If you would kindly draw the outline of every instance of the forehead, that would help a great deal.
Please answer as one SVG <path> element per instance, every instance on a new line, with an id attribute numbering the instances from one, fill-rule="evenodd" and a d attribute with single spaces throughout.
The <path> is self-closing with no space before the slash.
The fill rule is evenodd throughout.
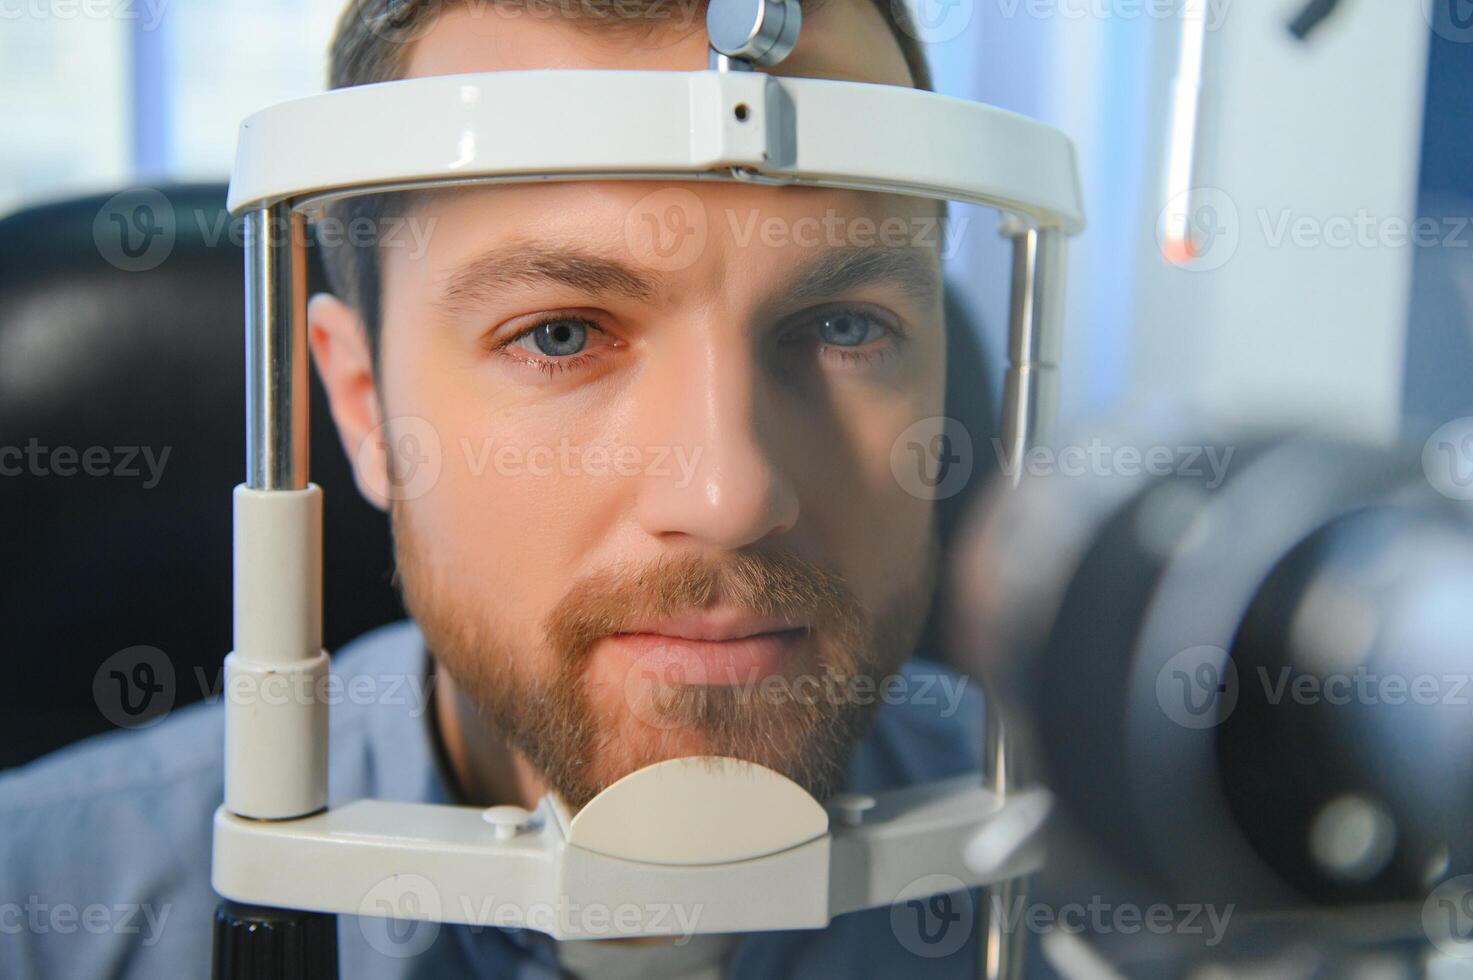
<path id="1" fill-rule="evenodd" d="M 409 77 L 532 69 L 702 70 L 709 67 L 704 4 L 688 0 L 662 0 L 647 20 L 635 20 L 627 13 L 597 14 L 586 0 L 532 0 L 510 4 L 472 0 L 445 4 L 434 23 L 411 44 L 403 73 Z M 500 237 L 532 241 L 579 241 L 598 247 L 627 245 L 627 239 L 669 219 L 669 208 L 654 207 L 653 186 L 639 181 L 575 181 L 449 189 L 411 196 L 413 211 L 438 221 L 426 256 L 431 266 L 463 258 Z M 715 253 L 721 242 L 791 246 L 793 223 L 804 216 L 838 217 L 838 233 L 825 228 L 822 244 L 869 244 L 877 221 L 900 218 L 911 224 L 937 218 L 939 202 L 900 195 L 826 189 L 802 189 L 705 182 L 684 184 L 686 207 L 708 223 Z M 895 34 L 872 0 L 823 0 L 805 5 L 802 30 L 795 50 L 770 72 L 784 76 L 824 78 L 910 86 L 913 81 Z M 739 248 L 726 255 L 769 253 L 771 248 Z M 394 280 L 395 255 L 384 253 Z M 683 268 L 683 279 L 701 270 Z"/>
<path id="2" fill-rule="evenodd" d="M 935 214 L 935 202 L 920 198 L 836 189 L 768 188 L 721 182 L 574 181 L 442 189 L 417 193 L 399 211 L 430 234 L 400 235 L 402 247 L 381 250 L 389 293 L 402 286 L 421 296 L 427 290 L 452 300 L 459 291 L 483 297 L 492 282 L 503 292 L 534 290 L 556 283 L 577 291 L 602 292 L 609 288 L 648 303 L 721 294 L 732 300 L 759 298 L 773 285 L 805 273 L 815 294 L 888 282 L 925 307 L 938 296 L 940 247 L 946 234 Z"/>
<path id="3" fill-rule="evenodd" d="M 705 5 L 694 0 L 667 0 L 653 5 L 649 19 L 635 19 L 628 13 L 636 4 L 612 5 L 614 13 L 594 13 L 592 4 L 576 2 L 520 2 L 509 4 L 483 0 L 446 4 L 431 28 L 413 42 L 403 73 L 409 77 L 506 70 L 559 69 L 700 70 L 708 68 Z M 805 6 L 802 29 L 795 50 L 770 72 L 786 76 L 836 79 L 908 86 L 913 83 L 896 37 L 872 0 L 826 0 Z"/>

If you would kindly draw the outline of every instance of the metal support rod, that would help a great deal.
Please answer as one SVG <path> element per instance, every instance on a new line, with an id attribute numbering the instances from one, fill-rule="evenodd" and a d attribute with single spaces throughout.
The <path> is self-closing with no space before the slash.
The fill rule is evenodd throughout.
<path id="1" fill-rule="evenodd" d="M 1020 980 L 1025 971 L 1027 948 L 1026 916 L 1022 907 L 1028 898 L 1029 886 L 1027 878 L 1019 877 L 1006 880 L 982 889 L 979 919 L 983 948 L 981 976 L 985 980 Z M 1005 711 L 996 698 L 989 698 L 985 701 L 983 774 L 984 784 L 1002 799 L 1019 787 L 1022 777 L 1018 748 L 1009 739 Z M 1007 922 L 1016 923 L 1011 932 L 1005 928 Z"/>
<path id="2" fill-rule="evenodd" d="M 1053 229 L 1024 228 L 1009 232 L 1013 240 L 1013 261 L 1008 336 L 1008 367 L 1005 375 L 1000 436 L 1015 486 L 1021 477 L 1023 460 L 1027 450 L 1046 438 L 1056 422 L 1058 394 L 1058 368 L 1062 329 L 1062 292 L 1065 240 L 1063 233 Z"/>
<path id="3" fill-rule="evenodd" d="M 246 214 L 245 268 L 246 280 L 246 415 L 247 437 L 246 487 L 262 490 L 296 490 L 308 486 L 308 367 L 305 318 L 306 292 L 306 232 L 303 218 L 285 202 Z"/>
<path id="4" fill-rule="evenodd" d="M 740 58 L 731 57 L 711 49 L 708 53 L 709 70 L 722 72 L 735 71 L 750 71 L 754 70 L 751 63 Z"/>
<path id="5" fill-rule="evenodd" d="M 1013 486 L 1020 484 L 1026 451 L 1050 437 L 1057 415 L 1058 367 L 1061 346 L 1064 255 L 1065 236 L 1057 230 L 1027 227 L 1005 221 L 1004 230 L 1013 240 L 1013 262 L 1008 334 L 1008 366 L 1005 378 L 1001 433 Z M 1027 900 L 1028 879 L 1014 878 L 983 889 L 978 913 L 983 945 L 981 976 L 986 980 L 1018 980 L 1024 973 L 1027 933 L 1025 928 L 1004 929 L 1007 921 L 1022 923 L 1026 917 L 1014 915 Z M 1004 707 L 996 696 L 986 698 L 982 771 L 984 784 L 1002 800 L 1024 779 L 1017 746 L 1009 739 Z"/>

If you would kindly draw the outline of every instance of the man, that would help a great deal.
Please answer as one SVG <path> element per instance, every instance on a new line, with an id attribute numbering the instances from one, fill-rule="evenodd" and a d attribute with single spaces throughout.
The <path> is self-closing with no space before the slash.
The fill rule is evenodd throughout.
<path id="1" fill-rule="evenodd" d="M 893 468 L 914 426 L 942 414 L 946 371 L 937 203 L 889 195 L 700 182 L 603 181 L 526 184 L 363 197 L 336 207 L 328 222 L 417 223 L 424 235 L 334 245 L 327 255 L 334 293 L 311 299 L 309 343 L 361 491 L 392 520 L 400 589 L 413 622 L 378 631 L 334 654 L 334 673 L 383 685 L 384 697 L 333 704 L 331 803 L 371 797 L 529 807 L 552 792 L 577 809 L 622 775 L 665 758 L 721 754 L 755 761 L 789 776 L 818 798 L 945 778 L 978 766 L 980 701 L 958 677 L 912 657 L 938 578 L 935 504 Z M 5 886 L 0 963 L 4 976 L 200 976 L 208 970 L 210 817 L 221 798 L 221 709 L 202 705 L 144 733 L 85 742 L 0 780 Z M 342 917 L 339 929 L 343 977 L 557 976 L 973 975 L 979 955 L 970 911 L 919 924 L 920 908 L 845 915 L 824 931 L 558 944 L 535 932 Z M 657 3 L 530 5 L 353 0 L 331 49 L 334 88 L 404 77 L 539 68 L 689 70 L 707 67 L 703 13 Z M 801 40 L 778 74 L 925 86 L 925 62 L 896 8 L 873 0 L 829 0 L 805 7 Z M 428 691 L 421 704 L 388 691 Z"/>

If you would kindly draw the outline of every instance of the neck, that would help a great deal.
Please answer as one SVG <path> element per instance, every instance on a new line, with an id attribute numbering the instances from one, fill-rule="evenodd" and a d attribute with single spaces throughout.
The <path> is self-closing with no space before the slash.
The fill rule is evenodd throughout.
<path id="1" fill-rule="evenodd" d="M 434 692 L 435 723 L 450 769 L 464 803 L 475 806 L 516 805 L 532 810 L 548 788 L 529 761 L 497 732 L 467 693 L 456 684 L 448 673 L 436 664 Z"/>

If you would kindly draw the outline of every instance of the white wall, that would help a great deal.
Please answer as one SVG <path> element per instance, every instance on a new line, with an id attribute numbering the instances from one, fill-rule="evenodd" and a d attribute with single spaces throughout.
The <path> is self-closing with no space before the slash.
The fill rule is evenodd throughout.
<path id="1" fill-rule="evenodd" d="M 1078 146 L 1090 227 L 1071 250 L 1063 417 L 1105 413 L 1123 405 L 1146 405 L 1176 417 L 1190 411 L 1236 423 L 1316 424 L 1383 437 L 1397 428 L 1412 247 L 1393 243 L 1398 225 L 1413 220 L 1428 33 L 1420 3 L 1350 0 L 1304 44 L 1285 28 L 1304 0 L 1215 0 L 1211 9 L 1208 120 L 1212 138 L 1202 182 L 1222 191 L 1208 202 L 1235 210 L 1236 247 L 1228 234 L 1200 262 L 1212 271 L 1185 271 L 1162 260 L 1155 231 L 1161 209 L 1169 102 L 1181 21 L 1153 0 L 967 0 L 971 19 L 965 35 L 928 49 L 942 89 L 1037 116 L 1068 131 Z M 1001 307 L 996 272 L 1007 256 L 1000 244 L 972 235 L 960 266 L 989 322 L 989 344 L 1000 357 Z M 1348 231 L 1361 214 L 1376 219 L 1370 243 L 1334 247 L 1324 237 Z M 1283 220 L 1303 222 L 1319 244 L 1272 240 Z"/>
<path id="2" fill-rule="evenodd" d="M 1297 421 L 1381 437 L 1393 435 L 1398 425 L 1412 248 L 1394 243 L 1397 226 L 1414 220 L 1428 29 L 1418 4 L 1349 2 L 1306 43 L 1296 42 L 1283 27 L 1297 3 L 1235 3 L 1216 38 L 1214 150 L 1201 182 L 1221 190 L 1215 199 L 1227 208 L 1224 240 L 1202 257 L 1210 271 L 1190 271 L 1144 260 L 1138 268 L 1132 386 L 1234 421 Z M 1159 195 L 1141 207 L 1137 243 L 1143 255 L 1152 248 Z M 1165 93 L 1151 92 L 1158 107 Z"/>

